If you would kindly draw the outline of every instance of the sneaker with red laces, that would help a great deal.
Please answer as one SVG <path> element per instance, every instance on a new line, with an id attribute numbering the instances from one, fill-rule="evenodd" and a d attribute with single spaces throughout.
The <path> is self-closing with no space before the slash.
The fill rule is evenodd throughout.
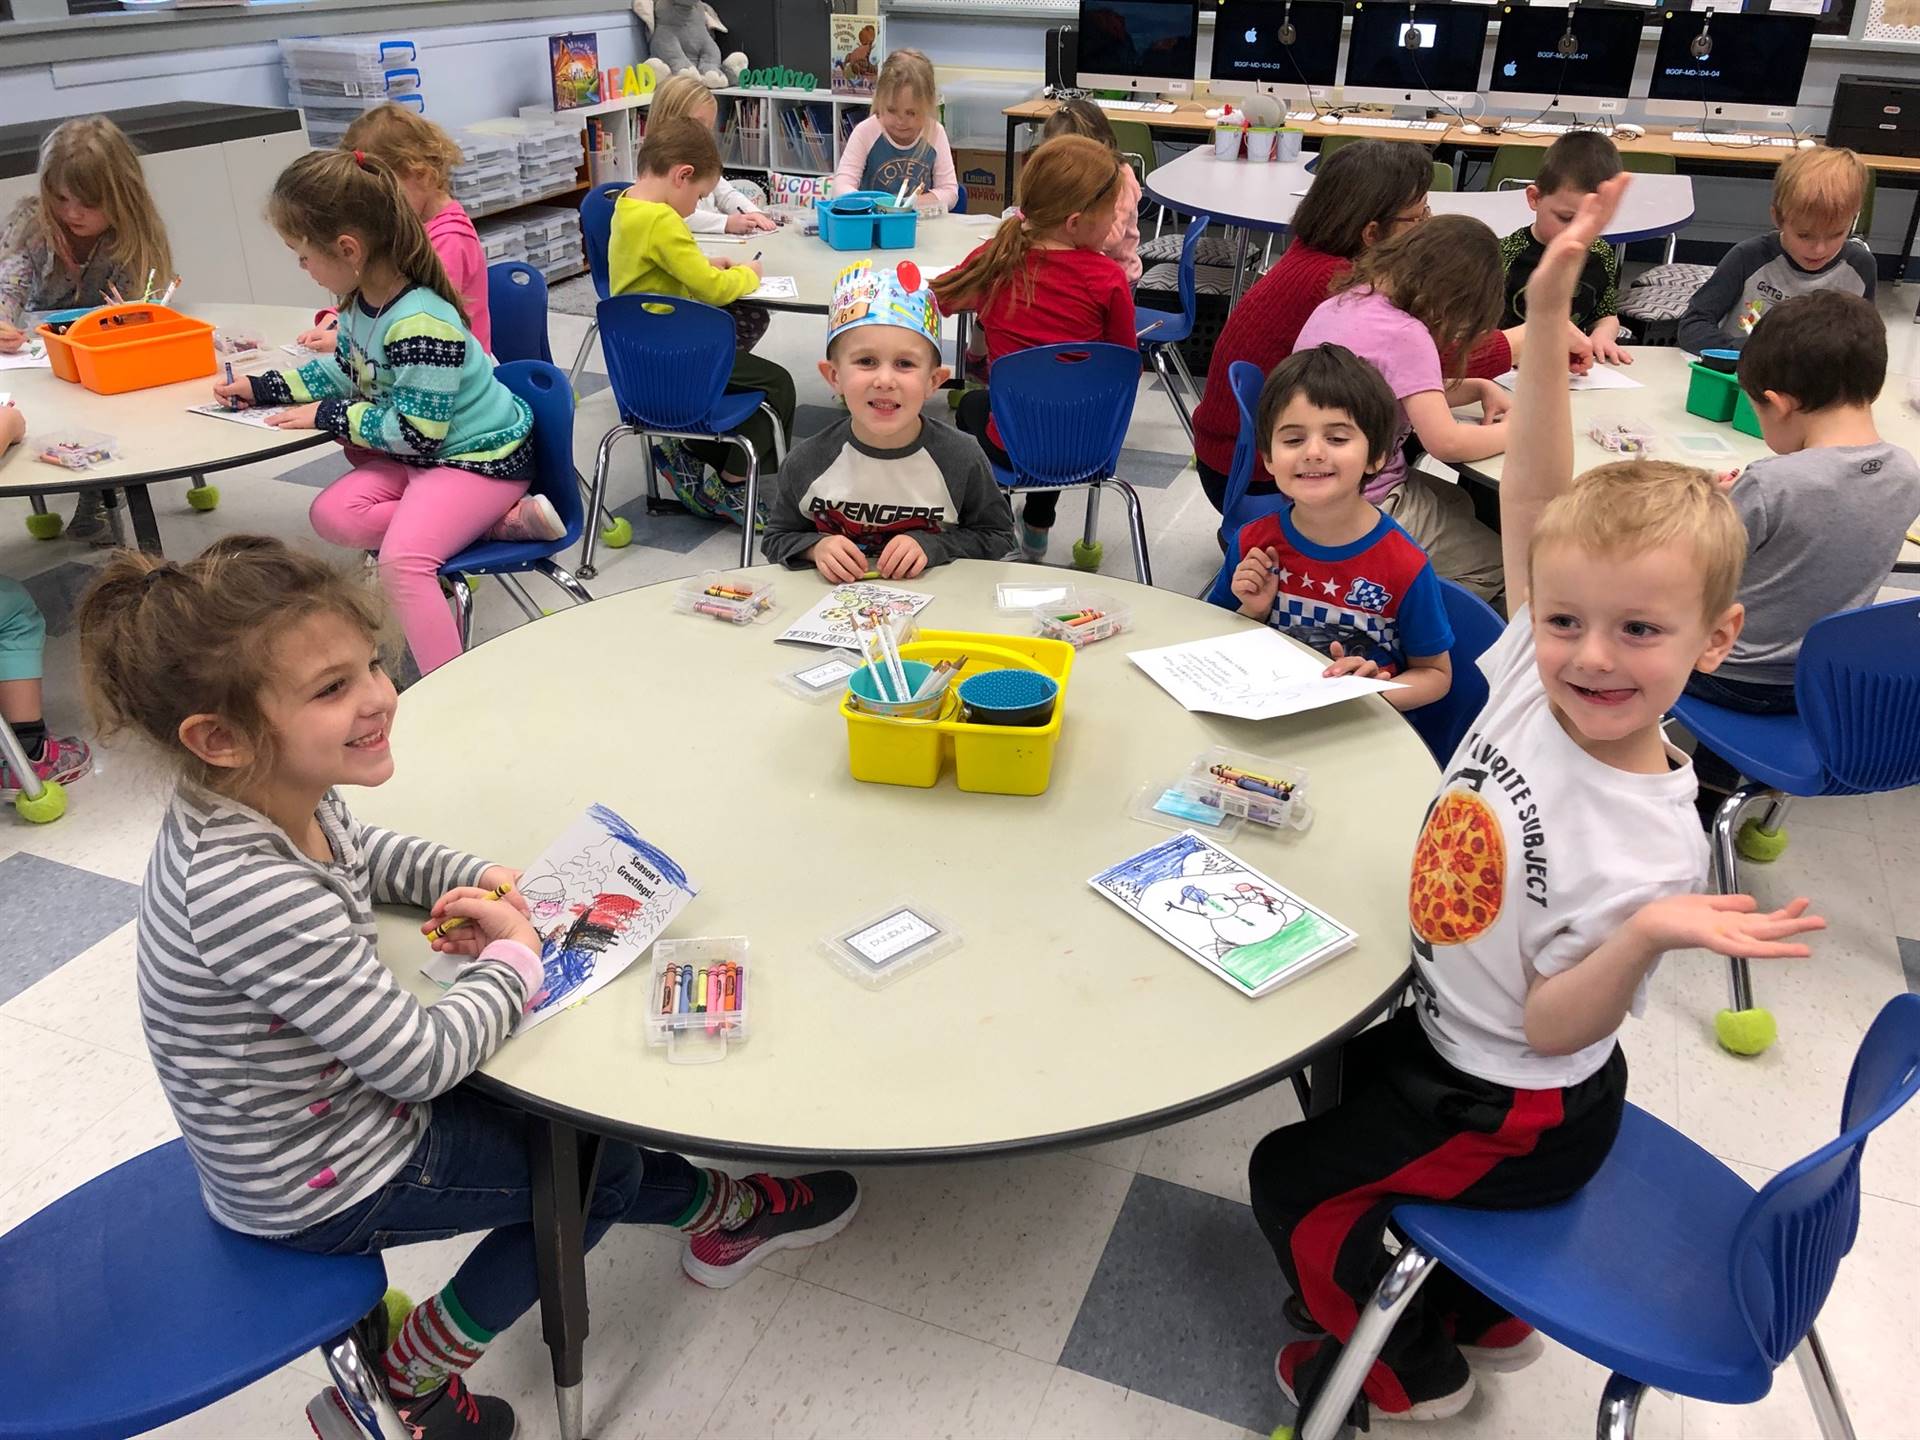
<path id="1" fill-rule="evenodd" d="M 1544 1343 L 1532 1326 L 1515 1316 L 1497 1323 L 1473 1340 L 1459 1340 L 1459 1348 L 1470 1365 L 1498 1372 L 1510 1372 L 1524 1368 L 1544 1355 Z"/>
<path id="2" fill-rule="evenodd" d="M 518 501 L 488 530 L 488 538 L 497 541 L 552 541 L 562 539 L 566 532 L 555 507 L 544 495 L 528 494 Z"/>
<path id="3" fill-rule="evenodd" d="M 474 1395 L 457 1376 L 451 1376 L 443 1385 L 425 1395 L 394 1402 L 408 1440 L 512 1440 L 516 1424 L 513 1409 L 504 1399 Z M 330 1387 L 308 1403 L 306 1414 L 317 1440 L 364 1440 L 364 1433 L 353 1420 L 346 1402 L 335 1387 Z"/>
<path id="4" fill-rule="evenodd" d="M 41 783 L 52 782 L 66 784 L 86 775 L 91 769 L 91 751 L 84 741 L 72 736 L 59 737 L 47 735 L 41 758 L 28 762 Z M 22 788 L 20 779 L 4 761 L 0 761 L 0 798 L 9 798 Z"/>
<path id="5" fill-rule="evenodd" d="M 1475 1386 L 1471 1370 L 1456 1356 L 1458 1375 L 1450 1374 L 1429 1388 L 1432 1393 L 1413 1393 L 1386 1365 L 1376 1360 L 1362 1386 L 1362 1396 L 1374 1418 L 1389 1421 L 1413 1421 L 1445 1419 L 1460 1412 L 1471 1401 Z M 1275 1378 L 1288 1400 L 1298 1406 L 1298 1393 L 1303 1382 L 1317 1389 L 1332 1368 L 1324 1363 L 1317 1369 L 1326 1372 L 1309 1374 L 1324 1342 L 1316 1339 L 1289 1343 L 1281 1348 L 1275 1362 Z"/>
<path id="6" fill-rule="evenodd" d="M 690 1238 L 681 1265 L 688 1277 L 709 1288 L 726 1288 L 736 1283 L 765 1258 L 778 1251 L 813 1246 L 837 1235 L 853 1218 L 859 1203 L 858 1183 L 850 1173 L 835 1170 L 788 1178 L 754 1173 L 741 1181 L 758 1191 L 761 1204 L 753 1219 L 733 1230 L 715 1229 Z"/>

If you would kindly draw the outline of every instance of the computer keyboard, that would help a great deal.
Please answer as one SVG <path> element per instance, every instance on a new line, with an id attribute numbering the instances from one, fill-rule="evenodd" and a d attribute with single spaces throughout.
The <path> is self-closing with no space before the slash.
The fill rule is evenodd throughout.
<path id="1" fill-rule="evenodd" d="M 1160 101 L 1102 100 L 1098 103 L 1105 109 L 1159 113 L 1173 113 L 1177 108 L 1175 103 Z"/>
<path id="2" fill-rule="evenodd" d="M 1323 116 L 1322 124 L 1360 126 L 1372 128 L 1402 129 L 1425 132 L 1440 132 L 1449 128 L 1445 122 L 1426 120 L 1413 120 L 1365 115 Z"/>
<path id="3" fill-rule="evenodd" d="M 1533 136 L 1560 136 L 1569 133 L 1574 127 L 1564 124 L 1535 122 L 1501 126 L 1498 133 Z"/>
<path id="4" fill-rule="evenodd" d="M 1731 148 L 1760 147 L 1795 148 L 1796 140 L 1790 136 L 1766 135 L 1748 132 L 1726 132 L 1674 131 L 1673 139 L 1678 142 L 1715 144 Z"/>

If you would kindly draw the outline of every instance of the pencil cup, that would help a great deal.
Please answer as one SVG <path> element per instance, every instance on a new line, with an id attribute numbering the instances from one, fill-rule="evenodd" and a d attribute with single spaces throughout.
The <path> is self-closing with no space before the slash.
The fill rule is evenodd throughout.
<path id="1" fill-rule="evenodd" d="M 874 667 L 869 664 L 849 677 L 848 688 L 852 706 L 863 713 L 895 719 L 933 719 L 939 715 L 947 699 L 944 688 L 927 698 L 919 701 L 896 700 L 896 688 L 890 673 L 883 680 L 876 675 Z M 900 665 L 906 680 L 907 694 L 912 695 L 931 672 L 933 666 L 923 661 L 903 660 Z"/>
<path id="2" fill-rule="evenodd" d="M 1241 154 L 1242 142 L 1247 132 L 1240 126 L 1218 126 L 1215 132 L 1215 154 L 1218 159 L 1238 159 Z"/>
<path id="3" fill-rule="evenodd" d="M 1304 134 L 1301 130 L 1293 128 L 1282 128 L 1277 132 L 1276 151 L 1275 158 L 1282 163 L 1296 162 L 1302 157 Z"/>
<path id="4" fill-rule="evenodd" d="M 959 690 L 965 721 L 970 724 L 1029 727 L 1044 726 L 1050 719 L 1059 688 L 1053 677 L 1035 671 L 1003 669 L 985 671 L 964 681 Z"/>
<path id="5" fill-rule="evenodd" d="M 1247 157 L 1250 161 L 1263 163 L 1272 161 L 1275 156 L 1278 130 L 1268 127 L 1255 127 L 1247 130 Z"/>

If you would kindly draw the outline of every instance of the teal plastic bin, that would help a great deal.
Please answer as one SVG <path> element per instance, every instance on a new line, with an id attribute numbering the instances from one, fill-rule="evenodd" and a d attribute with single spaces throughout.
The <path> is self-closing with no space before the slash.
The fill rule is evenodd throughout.
<path id="1" fill-rule="evenodd" d="M 861 251 L 911 248 L 915 244 L 918 217 L 915 208 L 893 209 L 894 196 L 884 192 L 856 191 L 848 194 L 815 202 L 821 238 L 833 249 L 844 251 Z"/>

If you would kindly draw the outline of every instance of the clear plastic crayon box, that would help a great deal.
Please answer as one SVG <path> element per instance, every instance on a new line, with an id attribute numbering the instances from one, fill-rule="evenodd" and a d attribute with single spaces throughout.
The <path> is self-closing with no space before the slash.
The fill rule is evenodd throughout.
<path id="1" fill-rule="evenodd" d="M 732 571 L 708 571 L 682 582 L 675 592 L 674 609 L 680 613 L 702 615 L 737 625 L 751 624 L 766 618 L 774 607 L 774 583 L 769 579 Z"/>
<path id="2" fill-rule="evenodd" d="M 646 1016 L 646 1036 L 649 1046 L 664 1046 L 670 1063 L 699 1064 L 725 1059 L 729 1045 L 743 1043 L 748 1037 L 749 994 L 752 985 L 746 936 L 722 936 L 657 941 L 653 946 Z"/>
<path id="3" fill-rule="evenodd" d="M 1311 824 L 1313 811 L 1306 799 L 1307 771 L 1262 756 L 1215 745 L 1197 756 L 1178 785 L 1190 798 L 1223 814 L 1242 818 L 1251 823 L 1270 827 L 1304 830 Z"/>
<path id="4" fill-rule="evenodd" d="M 1132 627 L 1132 608 L 1117 602 L 1110 596 L 1096 591 L 1071 588 L 1058 603 L 1034 607 L 1033 614 L 1037 631 L 1041 635 L 1073 645 L 1076 649 L 1117 635 Z"/>

